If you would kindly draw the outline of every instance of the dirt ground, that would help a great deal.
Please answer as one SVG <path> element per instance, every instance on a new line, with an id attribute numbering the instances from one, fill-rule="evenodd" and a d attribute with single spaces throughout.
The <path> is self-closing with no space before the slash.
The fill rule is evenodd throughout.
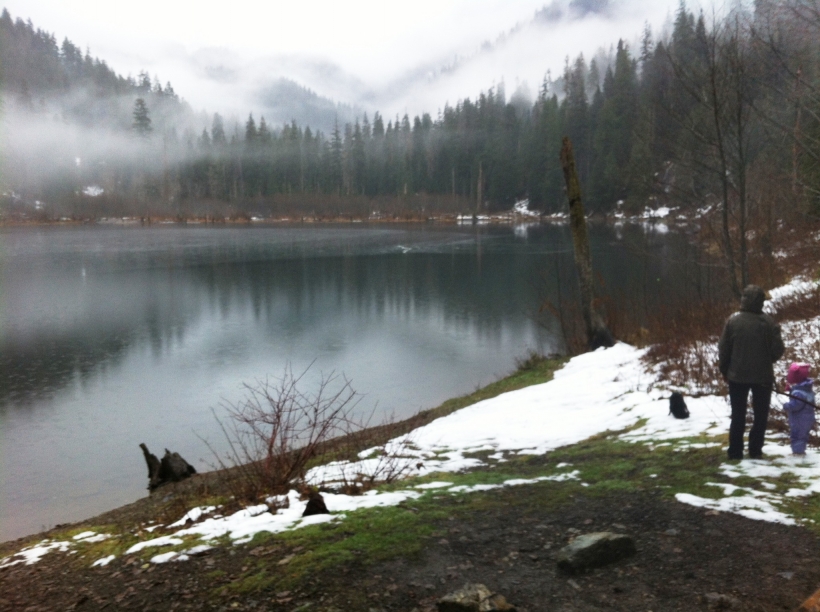
<path id="1" fill-rule="evenodd" d="M 82 567 L 59 553 L 47 554 L 38 564 L 12 566 L 0 571 L 0 611 L 69 610 L 229 610 L 409 612 L 435 610 L 435 600 L 468 582 L 479 582 L 502 594 L 522 612 L 615 610 L 656 612 L 733 609 L 748 611 L 793 610 L 820 585 L 820 540 L 806 529 L 749 520 L 735 515 L 709 512 L 662 497 L 658 492 L 630 493 L 618 492 L 590 498 L 578 495 L 546 512 L 540 506 L 545 490 L 536 485 L 506 488 L 481 494 L 489 497 L 480 510 L 472 510 L 456 498 L 440 498 L 449 518 L 435 525 L 435 535 L 427 538 L 420 554 L 376 564 L 354 563 L 327 573 L 306 577 L 299 587 L 289 592 L 254 591 L 247 594 L 220 595 L 219 588 L 239 579 L 250 564 L 266 558 L 273 568 L 300 550 L 275 545 L 222 547 L 187 562 L 148 566 L 135 557 L 118 558 L 105 568 Z M 569 576 L 556 570 L 555 553 L 576 534 L 607 530 L 633 535 L 639 552 L 633 557 L 583 575 Z"/>

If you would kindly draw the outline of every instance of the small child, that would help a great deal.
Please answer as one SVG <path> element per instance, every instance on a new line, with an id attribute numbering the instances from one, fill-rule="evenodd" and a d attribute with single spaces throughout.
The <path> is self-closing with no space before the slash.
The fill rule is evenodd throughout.
<path id="1" fill-rule="evenodd" d="M 789 401 L 784 404 L 783 409 L 787 412 L 789 419 L 791 443 L 791 447 L 794 455 L 804 456 L 810 432 L 813 428 L 815 423 L 815 396 L 812 388 L 813 380 L 809 378 L 810 368 L 809 364 L 803 363 L 791 363 L 787 375 L 787 382 L 786 389 L 790 397 Z"/>

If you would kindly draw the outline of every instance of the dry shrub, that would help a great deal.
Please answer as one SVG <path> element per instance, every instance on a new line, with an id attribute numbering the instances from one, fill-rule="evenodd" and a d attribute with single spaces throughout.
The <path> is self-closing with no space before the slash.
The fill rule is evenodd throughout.
<path id="1" fill-rule="evenodd" d="M 719 333 L 725 320 L 735 309 L 731 302 L 714 299 L 701 301 L 695 308 L 691 304 L 675 301 L 663 302 L 651 308 L 637 298 L 621 295 L 616 297 L 608 296 L 601 299 L 597 305 L 604 314 L 607 325 L 615 338 L 638 347 L 649 347 L 643 361 L 649 367 L 654 368 L 665 385 L 696 394 L 724 391 L 722 379 L 718 370 L 716 345 Z M 575 314 L 574 319 L 580 320 L 580 314 Z M 565 320 L 571 315 L 564 314 Z"/>
<path id="2" fill-rule="evenodd" d="M 213 479 L 199 475 L 195 478 L 175 483 L 171 493 L 163 496 L 163 500 L 160 504 L 155 518 L 159 523 L 167 525 L 178 520 L 194 507 L 202 504 L 202 502 L 216 495 L 219 488 Z M 164 488 L 159 488 L 156 492 L 162 492 Z"/>
<path id="3" fill-rule="evenodd" d="M 784 228 L 779 235 L 780 239 L 779 244 L 773 256 L 777 270 L 774 282 L 767 286 L 776 286 L 787 282 L 794 277 L 817 278 L 820 274 L 820 223 L 807 219 L 797 228 Z"/>
<path id="4" fill-rule="evenodd" d="M 229 421 L 218 420 L 230 449 L 224 457 L 215 453 L 219 467 L 231 472 L 226 484 L 236 499 L 253 503 L 265 495 L 276 495 L 285 493 L 295 481 L 303 480 L 309 462 L 318 455 L 323 444 L 332 439 L 360 429 L 363 425 L 354 419 L 353 413 L 360 399 L 347 379 L 332 372 L 321 377 L 314 392 L 304 392 L 299 388 L 309 368 L 297 376 L 288 365 L 282 376 L 276 379 L 260 381 L 253 385 L 245 385 L 246 397 L 241 402 L 225 405 Z"/>
<path id="5" fill-rule="evenodd" d="M 530 349 L 524 356 L 515 358 L 514 362 L 516 367 L 516 372 L 525 372 L 539 369 L 544 363 L 559 356 L 553 354 L 548 356 L 544 355 L 537 351 Z"/>
<path id="6" fill-rule="evenodd" d="M 361 494 L 373 488 L 378 483 L 391 483 L 409 476 L 413 470 L 421 467 L 418 457 L 411 452 L 413 445 L 411 435 L 407 435 L 397 440 L 373 449 L 365 459 L 344 463 L 339 466 L 340 478 L 336 485 L 342 493 L 353 495 Z"/>
<path id="7" fill-rule="evenodd" d="M 648 310 L 643 303 L 626 296 L 606 297 L 596 301 L 595 307 L 605 314 L 606 323 L 615 338 L 638 347 L 649 347 L 645 359 L 647 366 L 656 368 L 662 381 L 673 387 L 684 389 L 691 393 L 724 392 L 724 385 L 717 366 L 716 342 L 725 320 L 735 309 L 734 303 L 715 299 L 704 301 L 693 307 L 688 304 L 662 303 Z M 565 301 L 558 306 L 545 299 L 539 311 L 552 314 L 558 322 L 567 351 L 571 354 L 579 354 L 587 349 L 583 321 L 577 301 Z"/>
<path id="8" fill-rule="evenodd" d="M 647 319 L 647 340 L 651 344 L 645 356 L 645 363 L 656 368 L 662 381 L 671 386 L 686 389 L 691 393 L 724 393 L 725 386 L 718 367 L 717 342 L 725 320 L 736 308 L 732 303 L 716 301 L 703 301 L 698 307 L 660 305 Z"/>
<path id="9" fill-rule="evenodd" d="M 782 389 L 789 364 L 793 362 L 806 362 L 812 365 L 812 374 L 816 377 L 820 369 L 820 323 L 816 319 L 820 313 L 820 290 L 816 287 L 796 292 L 787 298 L 780 301 L 778 305 L 778 318 L 782 321 L 781 325 L 785 348 L 784 356 L 775 366 L 777 379 Z M 786 433 L 788 432 L 788 416 L 779 407 L 789 399 L 780 394 L 774 403 L 770 425 Z M 808 441 L 811 446 L 820 446 L 820 439 L 815 428 Z"/>
<path id="10" fill-rule="evenodd" d="M 306 495 L 311 489 L 305 479 L 307 472 L 318 462 L 332 462 L 341 475 L 332 485 L 349 494 L 360 494 L 381 483 L 389 483 L 409 475 L 418 462 L 417 456 L 407 452 L 412 445 L 410 437 L 405 436 L 397 442 L 383 444 L 385 440 L 397 439 L 403 432 L 404 423 L 397 423 L 390 419 L 375 427 L 369 427 L 370 416 L 360 417 L 355 414 L 361 398 L 344 376 L 332 372 L 321 377 L 313 392 L 303 392 L 300 387 L 310 367 L 297 376 L 288 365 L 279 379 L 259 381 L 254 385 L 245 385 L 246 397 L 241 402 L 225 405 L 229 418 L 227 422 L 217 419 L 228 444 L 228 452 L 222 457 L 210 447 L 216 458 L 225 487 L 237 501 L 252 503 L 271 495 L 282 495 L 293 487 Z M 383 445 L 372 449 L 370 458 L 357 462 L 360 449 L 372 447 L 374 443 Z M 326 483 L 312 483 L 322 488 Z"/>

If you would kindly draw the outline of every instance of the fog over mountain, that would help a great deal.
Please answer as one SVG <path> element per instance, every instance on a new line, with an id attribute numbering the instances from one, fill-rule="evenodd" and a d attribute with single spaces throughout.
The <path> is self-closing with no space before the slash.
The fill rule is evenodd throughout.
<path id="1" fill-rule="evenodd" d="M 535 12 L 529 20 L 518 23 L 506 31 L 472 45 L 465 43 L 452 53 L 421 62 L 383 80 L 360 77 L 333 61 L 302 56 L 278 56 L 229 67 L 222 61 L 206 63 L 200 70 L 212 80 L 222 80 L 229 73 L 234 84 L 249 83 L 246 105 L 264 115 L 274 124 L 291 119 L 329 131 L 337 117 L 341 124 L 364 112 L 379 111 L 388 118 L 405 114 L 437 113 L 447 103 L 452 105 L 466 97 L 474 97 L 481 91 L 503 82 L 508 92 L 531 97 L 541 86 L 549 71 L 553 78 L 560 77 L 567 57 L 583 53 L 589 58 L 597 54 L 610 55 L 618 38 L 624 38 L 635 46 L 645 23 L 649 23 L 659 32 L 668 24 L 674 3 L 615 0 L 554 0 Z"/>
<path id="2" fill-rule="evenodd" d="M 346 10 L 326 2 L 317 1 L 266 9 L 238 0 L 230 13 L 191 13 L 153 0 L 136 7 L 110 7 L 83 2 L 72 3 L 71 10 L 55 0 L 9 0 L 4 4 L 16 16 L 31 20 L 61 40 L 65 35 L 100 56 L 121 74 L 135 74 L 143 69 L 173 83 L 175 88 L 194 108 L 244 120 L 250 111 L 276 126 L 291 120 L 329 132 L 336 120 L 341 124 L 364 112 L 380 111 L 384 117 L 436 111 L 502 82 L 509 93 L 537 92 L 548 71 L 554 76 L 561 75 L 566 58 L 609 51 L 620 37 L 634 44 L 646 22 L 660 33 L 677 5 L 676 0 L 545 0 L 420 2 L 411 11 L 364 0 L 346 4 Z"/>

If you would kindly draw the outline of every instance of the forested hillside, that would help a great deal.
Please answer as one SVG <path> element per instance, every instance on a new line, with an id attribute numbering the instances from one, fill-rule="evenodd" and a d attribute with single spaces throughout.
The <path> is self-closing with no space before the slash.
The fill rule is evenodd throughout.
<path id="1" fill-rule="evenodd" d="M 560 78 L 546 76 L 534 101 L 516 94 L 508 99 L 503 83 L 471 99 L 417 117 L 365 115 L 326 134 L 294 122 L 273 126 L 251 112 L 244 121 L 195 115 L 168 84 L 164 87 L 144 74 L 126 79 L 66 40 L 59 47 L 53 36 L 4 13 L 0 21 L 0 50 L 3 60 L 0 76 L 7 109 L 6 132 L 15 136 L 5 150 L 3 189 L 26 201 L 39 200 L 52 214 L 97 215 L 109 212 L 166 215 L 224 214 L 284 212 L 276 196 L 302 194 L 312 202 L 331 195 L 343 211 L 345 198 L 403 198 L 425 193 L 464 211 L 490 211 L 509 208 L 517 199 L 529 198 L 531 207 L 550 212 L 564 208 L 562 177 L 558 160 L 561 138 L 567 134 L 574 144 L 588 208 L 593 211 L 641 210 L 647 205 L 722 206 L 724 231 L 769 227 L 785 206 L 813 212 L 820 204 L 820 59 L 820 9 L 817 0 L 757 1 L 752 12 L 737 10 L 718 19 L 691 12 L 682 1 L 669 36 L 658 40 L 647 26 L 637 50 L 620 40 L 596 61 L 569 59 Z M 42 126 L 72 124 L 94 129 L 95 144 L 74 131 L 70 146 L 51 147 L 35 161 L 25 151 L 32 144 L 7 125 L 11 115 Z M 99 147 L 101 130 L 118 141 L 117 154 Z"/>
<path id="2" fill-rule="evenodd" d="M 84 52 L 66 38 L 59 46 L 54 35 L 35 27 L 30 21 L 14 20 L 5 8 L 0 16 L 0 84 L 4 97 L 18 110 L 34 114 L 47 115 L 59 121 L 75 123 L 90 127 L 129 130 L 132 122 L 131 112 L 135 97 L 143 97 L 153 110 L 154 122 L 169 130 L 183 122 L 190 109 L 179 99 L 169 82 L 163 88 L 155 77 L 154 82 L 145 71 L 135 77 L 124 77 L 115 73 L 104 60 L 92 57 L 89 51 Z"/>

